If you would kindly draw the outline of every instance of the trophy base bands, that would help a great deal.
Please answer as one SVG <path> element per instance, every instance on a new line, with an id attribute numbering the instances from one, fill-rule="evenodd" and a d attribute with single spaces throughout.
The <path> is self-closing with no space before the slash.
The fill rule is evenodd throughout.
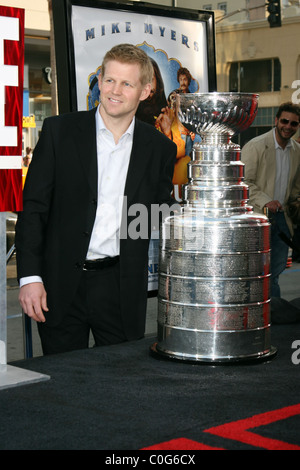
<path id="1" fill-rule="evenodd" d="M 104 459 L 104 465 L 127 465 L 133 468 L 141 468 L 145 466 L 154 465 L 196 465 L 196 454 L 177 451 L 172 452 L 168 451 L 156 453 L 153 450 L 145 452 L 146 451 L 137 452 L 136 455 L 125 455 L 115 454 L 107 455 Z"/>

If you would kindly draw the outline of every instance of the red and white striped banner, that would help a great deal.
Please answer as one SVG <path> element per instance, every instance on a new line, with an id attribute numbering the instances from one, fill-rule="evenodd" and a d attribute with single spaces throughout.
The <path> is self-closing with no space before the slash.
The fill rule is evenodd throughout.
<path id="1" fill-rule="evenodd" d="M 0 212 L 7 211 L 22 211 L 22 130 L 23 96 L 24 58 L 24 9 L 0 6 Z"/>

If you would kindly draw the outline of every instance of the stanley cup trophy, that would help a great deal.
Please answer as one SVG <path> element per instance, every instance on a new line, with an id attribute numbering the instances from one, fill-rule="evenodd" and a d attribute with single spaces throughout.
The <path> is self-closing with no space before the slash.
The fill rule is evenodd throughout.
<path id="1" fill-rule="evenodd" d="M 176 96 L 177 115 L 182 125 L 190 131 L 201 135 L 201 143 L 194 144 L 191 161 L 188 165 L 188 183 L 183 186 L 183 201 L 180 213 L 170 215 L 163 220 L 161 229 L 158 298 L 158 341 L 150 348 L 153 354 L 164 358 L 200 362 L 219 363 L 267 359 L 276 355 L 276 349 L 271 346 L 270 329 L 270 225 L 267 217 L 253 212 L 252 207 L 248 206 L 248 187 L 244 182 L 244 166 L 240 159 L 240 146 L 231 142 L 232 136 L 247 129 L 253 121 L 257 113 L 258 95 L 233 93 L 205 93 L 201 94 L 181 94 Z"/>

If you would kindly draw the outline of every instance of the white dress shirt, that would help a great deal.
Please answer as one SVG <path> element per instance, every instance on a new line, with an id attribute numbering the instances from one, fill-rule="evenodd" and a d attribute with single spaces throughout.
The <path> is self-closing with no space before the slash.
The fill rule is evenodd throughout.
<path id="1" fill-rule="evenodd" d="M 96 217 L 94 226 L 87 255 L 87 259 L 95 259 L 108 256 L 115 256 L 119 255 L 119 236 L 125 185 L 132 146 L 134 126 L 134 119 L 116 145 L 112 134 L 105 126 L 98 110 L 96 116 L 97 148 L 98 174 L 98 201 Z"/>
<path id="2" fill-rule="evenodd" d="M 274 129 L 274 136 L 276 155 L 276 176 L 274 190 L 274 200 L 277 200 L 283 205 L 285 198 L 288 182 L 290 166 L 290 154 L 291 142 L 289 141 L 284 150 L 278 143 L 275 136 L 275 127 Z"/>
<path id="3" fill-rule="evenodd" d="M 135 117 L 126 131 L 116 145 L 112 133 L 106 128 L 99 112 L 100 104 L 95 114 L 96 118 L 97 154 L 98 180 L 98 202 L 96 216 L 89 247 L 87 255 L 87 259 L 96 259 L 109 256 L 117 256 L 119 253 L 119 236 L 125 185 L 132 146 Z M 43 282 L 41 276 L 29 276 L 20 279 L 20 287 L 26 284 L 34 282 Z"/>

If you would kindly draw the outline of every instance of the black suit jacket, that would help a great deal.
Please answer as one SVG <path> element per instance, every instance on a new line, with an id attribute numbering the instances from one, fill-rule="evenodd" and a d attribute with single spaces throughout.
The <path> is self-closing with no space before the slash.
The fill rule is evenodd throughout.
<path id="1" fill-rule="evenodd" d="M 45 286 L 49 310 L 46 314 L 47 323 L 54 325 L 59 323 L 74 296 L 80 280 L 83 264 L 85 260 L 94 223 L 97 206 L 97 162 L 95 110 L 91 110 L 51 117 L 45 120 L 39 141 L 36 147 L 26 180 L 23 197 L 23 211 L 19 214 L 16 230 L 16 245 L 18 278 L 34 275 L 41 275 Z M 172 179 L 176 155 L 176 145 L 151 126 L 136 120 L 132 149 L 125 188 L 128 206 L 138 203 L 143 204 L 150 212 L 151 204 L 171 203 Z M 128 340 L 142 337 L 144 333 L 147 296 L 148 239 L 131 239 L 127 237 L 120 240 L 120 276 L 122 316 Z M 122 224 L 123 235 L 131 221 L 130 217 L 124 217 Z"/>

